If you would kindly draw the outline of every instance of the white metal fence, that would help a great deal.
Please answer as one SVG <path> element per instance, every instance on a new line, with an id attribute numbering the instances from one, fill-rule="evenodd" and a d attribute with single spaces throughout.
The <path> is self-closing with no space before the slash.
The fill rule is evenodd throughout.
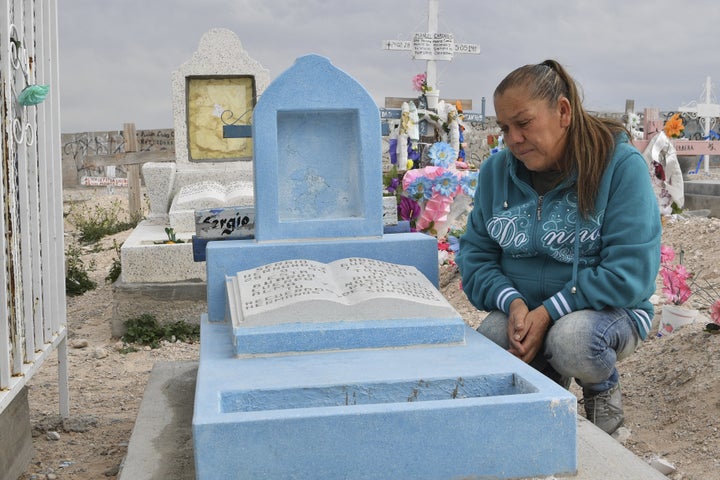
<path id="1" fill-rule="evenodd" d="M 66 417 L 69 413 L 67 362 L 64 252 L 63 229 L 61 153 L 58 83 L 57 0 L 0 0 L 0 117 L 2 121 L 2 161 L 0 169 L 0 318 L 0 413 L 4 410 L 49 355 L 57 348 L 60 414 Z M 21 92 L 30 85 L 50 85 L 50 91 L 44 102 L 34 105 L 20 104 Z"/>

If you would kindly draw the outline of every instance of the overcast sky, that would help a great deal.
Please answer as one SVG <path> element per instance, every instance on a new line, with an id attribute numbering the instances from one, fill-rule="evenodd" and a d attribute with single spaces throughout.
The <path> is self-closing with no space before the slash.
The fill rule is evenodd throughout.
<path id="1" fill-rule="evenodd" d="M 171 73 L 191 57 L 204 33 L 217 26 L 235 31 L 248 54 L 263 65 L 274 79 L 302 55 L 319 53 L 360 82 L 381 107 L 386 96 L 412 97 L 411 78 L 425 69 L 425 61 L 413 60 L 410 52 L 382 50 L 383 39 L 411 40 L 414 33 L 427 31 L 427 0 L 125 0 L 121 1 L 59 0 L 59 11 L 61 132 L 66 133 L 122 129 L 123 123 L 134 122 L 138 129 L 172 128 Z M 480 45 L 480 55 L 456 55 L 451 62 L 438 62 L 440 97 L 473 99 L 473 111 L 481 112 L 481 98 L 487 97 L 486 114 L 493 114 L 492 93 L 497 83 L 515 67 L 553 57 L 565 65 L 583 88 L 586 109 L 623 112 L 626 99 L 634 99 L 637 112 L 649 106 L 666 111 L 701 99 L 708 75 L 720 91 L 720 0 L 671 1 L 583 0 L 440 0 L 439 32 L 453 34 L 456 42 Z"/>

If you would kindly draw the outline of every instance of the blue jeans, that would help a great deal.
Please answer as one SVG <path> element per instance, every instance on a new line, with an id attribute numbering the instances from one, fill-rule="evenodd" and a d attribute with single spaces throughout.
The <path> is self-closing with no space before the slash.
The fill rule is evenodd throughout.
<path id="1" fill-rule="evenodd" d="M 634 352 L 641 340 L 635 321 L 626 310 L 615 308 L 608 308 L 601 311 L 589 310 L 580 310 L 559 318 L 548 331 L 544 343 L 543 349 L 530 364 L 539 371 L 563 386 L 568 387 L 571 377 L 575 379 L 586 395 L 603 392 L 616 385 L 619 379 L 616 363 Z M 507 315 L 500 311 L 492 311 L 476 330 L 501 347 L 508 349 Z"/>

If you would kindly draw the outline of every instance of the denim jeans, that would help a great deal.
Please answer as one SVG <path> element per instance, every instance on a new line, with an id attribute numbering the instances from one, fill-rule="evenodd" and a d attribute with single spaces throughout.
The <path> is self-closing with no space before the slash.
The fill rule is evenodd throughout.
<path id="1" fill-rule="evenodd" d="M 616 363 L 634 352 L 641 340 L 635 321 L 627 311 L 617 308 L 607 308 L 601 311 L 582 310 L 571 313 L 558 319 L 547 332 L 543 348 L 530 365 L 553 380 L 567 388 L 572 377 L 581 386 L 585 395 L 603 392 L 616 385 L 619 379 Z M 492 311 L 487 316 L 476 330 L 504 349 L 509 349 L 507 329 L 507 315 L 500 311 Z"/>

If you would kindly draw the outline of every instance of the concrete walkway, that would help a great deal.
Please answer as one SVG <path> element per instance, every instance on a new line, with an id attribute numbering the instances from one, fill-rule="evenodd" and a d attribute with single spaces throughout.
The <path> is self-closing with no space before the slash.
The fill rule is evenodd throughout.
<path id="1" fill-rule="evenodd" d="M 158 362 L 153 369 L 138 414 L 128 448 L 128 452 L 118 477 L 121 480 L 195 480 L 195 475 L 191 429 L 196 377 L 198 362 Z M 580 480 L 662 480 L 667 478 L 602 431 L 582 417 L 578 416 L 578 473 L 574 476 L 565 478 Z"/>

